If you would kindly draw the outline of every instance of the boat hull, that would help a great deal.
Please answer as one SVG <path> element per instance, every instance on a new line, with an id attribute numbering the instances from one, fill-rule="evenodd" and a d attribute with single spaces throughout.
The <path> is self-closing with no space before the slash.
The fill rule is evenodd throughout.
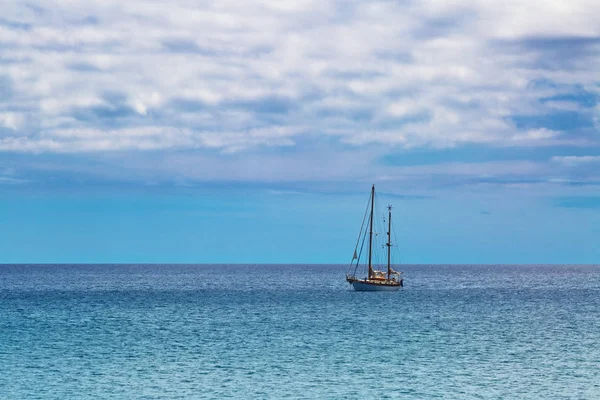
<path id="1" fill-rule="evenodd" d="M 388 284 L 390 283 L 373 283 L 365 281 L 355 281 L 351 283 L 355 291 L 398 291 L 401 286 L 401 283 Z"/>

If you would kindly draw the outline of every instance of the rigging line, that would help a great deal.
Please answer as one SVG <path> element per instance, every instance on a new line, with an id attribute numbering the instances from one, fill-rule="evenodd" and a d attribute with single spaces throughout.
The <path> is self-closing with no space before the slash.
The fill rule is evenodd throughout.
<path id="1" fill-rule="evenodd" d="M 368 226 L 367 226 L 363 235 L 363 231 L 359 236 L 359 240 L 361 235 L 363 238 L 359 252 L 356 264 L 354 268 L 354 269 L 353 275 L 356 275 L 356 271 L 358 268 L 359 264 L 363 251 L 367 235 Z"/>
<path id="2" fill-rule="evenodd" d="M 362 232 L 365 221 L 367 216 L 369 205 L 371 199 L 370 198 L 372 196 L 369 196 L 369 202 L 368 200 L 367 204 L 363 218 L 363 219 L 360 230 L 359 231 L 359 236 L 358 236 L 354 251 L 356 253 Z M 353 257 L 351 264 L 352 264 L 354 259 Z"/>
<path id="3" fill-rule="evenodd" d="M 371 196 L 369 196 L 369 200 L 366 207 L 361 226 L 355 247 L 353 255 L 348 272 L 351 270 L 355 260 L 354 256 L 358 247 L 362 233 L 365 222 L 369 207 L 370 199 Z M 356 267 L 358 266 L 360 255 L 357 255 L 356 262 L 356 266 L 354 269 L 354 275 L 356 271 Z M 361 254 L 362 252 L 362 245 L 361 247 Z M 364 243 L 364 238 L 363 241 Z"/>
<path id="4" fill-rule="evenodd" d="M 354 268 L 354 274 L 356 277 L 356 271 L 358 268 L 359 263 L 362 256 L 362 253 L 365 246 L 365 242 L 367 241 L 367 235 L 368 225 L 365 229 L 365 232 L 363 236 L 362 234 L 363 240 L 360 246 L 360 250 L 358 254 L 358 258 L 356 261 L 356 265 Z"/>
<path id="5" fill-rule="evenodd" d="M 381 270 L 381 266 L 382 240 L 383 236 L 381 233 L 381 226 L 378 226 L 378 229 L 380 232 L 375 239 L 375 245 L 378 250 L 374 253 L 374 259 L 376 266 L 377 264 L 377 269 Z M 380 223 L 377 224 L 380 225 Z"/>
<path id="6" fill-rule="evenodd" d="M 401 254 L 399 246 L 399 242 L 395 231 L 395 223 L 394 225 L 395 218 L 392 222 L 392 231 L 394 242 L 395 245 L 394 245 L 396 252 L 398 259 L 397 257 L 399 264 L 401 261 Z"/>

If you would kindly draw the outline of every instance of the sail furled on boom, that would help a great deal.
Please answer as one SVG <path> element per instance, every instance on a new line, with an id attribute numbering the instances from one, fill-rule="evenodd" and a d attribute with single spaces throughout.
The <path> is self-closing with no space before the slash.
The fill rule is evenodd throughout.
<path id="1" fill-rule="evenodd" d="M 386 275 L 385 271 L 377 270 L 373 270 L 372 273 L 373 277 L 378 278 L 385 278 Z"/>

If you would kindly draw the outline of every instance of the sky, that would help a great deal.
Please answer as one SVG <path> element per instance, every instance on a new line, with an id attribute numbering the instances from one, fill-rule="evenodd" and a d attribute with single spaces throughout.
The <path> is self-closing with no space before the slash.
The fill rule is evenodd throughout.
<path id="1" fill-rule="evenodd" d="M 600 3 L 594 0 L 485 2 L 472 0 L 440 1 L 343 0 L 153 1 L 4 0 L 0 6 L 0 263 L 350 263 L 371 184 L 375 184 L 382 203 L 393 203 L 398 249 L 403 263 L 600 263 Z"/>

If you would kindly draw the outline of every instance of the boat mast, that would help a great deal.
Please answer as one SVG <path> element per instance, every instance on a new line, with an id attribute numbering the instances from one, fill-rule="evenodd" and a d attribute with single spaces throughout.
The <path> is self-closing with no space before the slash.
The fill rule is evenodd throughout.
<path id="1" fill-rule="evenodd" d="M 387 273 L 387 280 L 391 279 L 390 278 L 391 268 L 390 262 L 391 258 L 391 214 L 392 206 L 388 204 L 388 213 L 389 211 L 388 220 L 388 241 L 386 245 L 387 247 L 388 264 Z"/>
<path id="2" fill-rule="evenodd" d="M 371 198 L 370 224 L 370 231 L 369 246 L 368 269 L 368 278 L 371 279 L 373 270 L 372 267 L 372 248 L 373 226 L 373 222 L 374 204 L 375 186 L 373 183 L 372 187 Z"/>

